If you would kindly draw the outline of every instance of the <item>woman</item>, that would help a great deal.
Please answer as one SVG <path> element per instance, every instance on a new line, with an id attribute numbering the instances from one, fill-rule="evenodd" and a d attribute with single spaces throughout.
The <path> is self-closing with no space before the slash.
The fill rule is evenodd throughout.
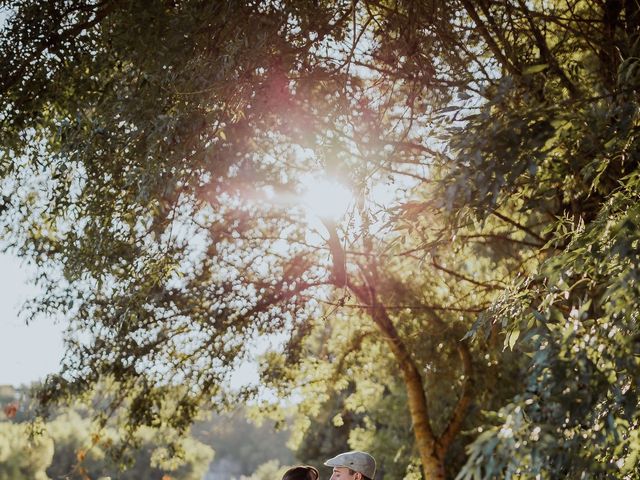
<path id="1" fill-rule="evenodd" d="M 286 471 L 281 480 L 319 480 L 319 474 L 318 470 L 314 467 L 310 466 L 297 466 L 293 467 Z"/>

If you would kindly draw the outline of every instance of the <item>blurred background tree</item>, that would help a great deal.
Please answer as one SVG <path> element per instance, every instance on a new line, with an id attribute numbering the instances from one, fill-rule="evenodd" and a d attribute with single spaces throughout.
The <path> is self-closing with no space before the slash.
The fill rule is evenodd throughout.
<path id="1" fill-rule="evenodd" d="M 49 478 L 45 471 L 51 462 L 54 452 L 53 441 L 47 437 L 40 437 L 33 440 L 29 439 L 27 425 L 1 422 L 0 427 L 0 480 L 25 480 L 29 479 L 40 480 L 45 480 Z"/>
<path id="2" fill-rule="evenodd" d="M 0 479 L 53 479 L 64 478 L 81 480 L 103 476 L 125 479 L 158 478 L 167 475 L 178 480 L 202 480 L 213 458 L 213 449 L 192 437 L 184 439 L 182 455 L 171 458 L 163 448 L 166 442 L 161 433 L 147 428 L 137 432 L 136 447 L 125 457 L 114 458 L 109 455 L 109 446 L 118 442 L 118 431 L 111 427 L 98 429 L 90 417 L 97 415 L 91 409 L 79 404 L 59 409 L 50 421 L 45 424 L 38 423 L 32 424 L 34 412 L 29 406 L 31 402 L 28 389 L 17 389 L 4 384 L 1 388 L 2 400 L 19 398 L 20 402 L 15 414 L 0 420 Z"/>
<path id="3" fill-rule="evenodd" d="M 290 433 L 283 429 L 275 431 L 273 423 L 263 419 L 259 426 L 250 420 L 249 408 L 240 406 L 235 411 L 222 414 L 209 414 L 195 423 L 189 435 L 181 444 L 181 451 L 174 459 L 166 449 L 171 432 L 158 432 L 148 428 L 140 430 L 136 436 L 135 446 L 127 454 L 114 457 L 112 446 L 122 444 L 120 436 L 126 433 L 110 425 L 102 429 L 91 419 L 97 416 L 93 406 L 77 402 L 72 406 L 58 408 L 46 424 L 36 424 L 44 433 L 44 437 L 29 438 L 35 413 L 30 396 L 30 389 L 2 385 L 0 389 L 0 405 L 17 405 L 10 417 L 0 415 L 0 435 L 2 439 L 0 474 L 8 478 L 53 478 L 83 479 L 104 476 L 126 479 L 157 478 L 167 475 L 176 480 L 201 479 L 213 480 L 246 478 L 255 475 L 267 475 L 275 465 L 277 471 L 295 463 L 292 452 L 286 445 Z"/>

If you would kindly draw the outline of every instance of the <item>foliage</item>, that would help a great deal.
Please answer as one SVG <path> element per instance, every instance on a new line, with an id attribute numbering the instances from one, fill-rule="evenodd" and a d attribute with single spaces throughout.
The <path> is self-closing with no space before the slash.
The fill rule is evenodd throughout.
<path id="1" fill-rule="evenodd" d="M 635 279 L 638 270 L 636 206 L 638 194 L 637 173 L 638 153 L 636 79 L 629 69 L 637 52 L 638 25 L 637 6 L 606 1 L 602 9 L 588 2 L 578 2 L 567 7 L 540 5 L 536 12 L 524 11 L 528 15 L 541 14 L 556 19 L 566 15 L 565 21 L 546 24 L 547 52 L 538 38 L 536 51 L 553 71 L 533 69 L 520 82 L 508 77 L 499 80 L 487 103 L 465 125 L 466 138 L 459 137 L 453 147 L 469 167 L 450 170 L 447 179 L 449 191 L 466 197 L 460 202 L 482 219 L 501 206 L 516 203 L 528 240 L 540 243 L 539 249 L 547 258 L 526 278 L 512 279 L 512 285 L 488 311 L 478 328 L 499 325 L 507 331 L 506 343 L 532 358 L 522 390 L 493 417 L 470 451 L 470 461 L 460 478 L 632 478 L 637 475 L 636 447 L 638 362 L 637 357 L 637 307 Z M 514 50 L 512 60 L 526 65 L 526 49 Z M 572 28 L 587 18 L 594 20 L 590 28 Z M 492 173 L 469 186 L 468 175 L 480 175 Z M 570 32 L 570 41 L 554 43 L 554 39 Z M 533 35 L 538 27 L 529 25 Z M 615 47 L 618 58 L 610 56 Z"/>
<path id="2" fill-rule="evenodd" d="M 544 277 L 545 283 L 522 285 L 494 309 L 495 318 L 510 318 L 509 327 L 516 336 L 524 335 L 520 348 L 531 353 L 532 363 L 527 380 L 527 388 L 492 419 L 497 425 L 482 434 L 472 452 L 473 470 L 479 468 L 481 459 L 488 458 L 487 475 L 562 475 L 584 478 L 585 472 L 594 477 L 632 478 L 637 475 L 637 392 L 634 386 L 638 371 L 636 286 L 629 279 L 635 277 L 638 266 L 633 245 L 637 243 L 636 213 L 636 175 L 631 175 L 590 223 L 555 235 L 553 242 L 566 242 L 566 248 L 543 264 L 536 280 Z"/>
<path id="3" fill-rule="evenodd" d="M 5 2 L 11 14 L 0 42 L 0 137 L 5 243 L 42 266 L 46 295 L 33 303 L 33 314 L 64 311 L 69 318 L 68 352 L 62 372 L 40 392 L 43 406 L 87 392 L 104 377 L 115 377 L 120 387 L 111 400 L 128 411 L 122 421 L 130 427 L 172 427 L 184 432 L 200 408 L 221 407 L 235 400 L 228 378 L 261 336 L 277 344 L 263 359 L 263 382 L 280 395 L 302 395 L 301 415 L 319 418 L 322 407 L 362 415 L 362 424 L 352 430 L 348 443 L 376 450 L 394 475 L 419 462 L 425 477 L 496 478 L 626 478 L 637 474 L 638 123 L 639 9 L 636 2 L 570 0 L 566 2 L 457 0 L 452 2 L 374 1 L 146 2 L 144 9 L 133 2 L 49 1 L 42 10 L 23 0 Z M 297 200 L 310 181 L 324 175 L 340 178 L 354 191 L 354 202 L 343 217 L 317 219 Z M 414 449 L 398 450 L 410 421 Z M 386 423 L 376 409 L 394 409 L 394 419 Z M 343 394 L 344 407 L 326 403 Z M 260 392 L 245 388 L 242 399 Z"/>
<path id="4" fill-rule="evenodd" d="M 167 473 L 174 479 L 197 480 L 202 478 L 213 457 L 213 449 L 191 437 L 184 438 L 180 443 L 172 443 L 170 432 L 158 432 L 147 428 L 138 431 L 134 442 L 138 448 L 131 449 L 126 457 L 113 458 L 113 447 L 122 443 L 122 432 L 110 425 L 100 429 L 90 417 L 96 414 L 88 407 L 77 404 L 73 407 L 60 408 L 49 422 L 42 424 L 34 415 L 28 390 L 24 388 L 18 389 L 8 386 L 2 386 L 3 397 L 14 399 L 20 398 L 19 407 L 15 416 L 0 423 L 0 436 L 2 445 L 0 463 L 0 477 L 10 479 L 17 478 L 63 478 L 76 479 L 95 478 L 106 475 L 124 479 L 159 478 Z M 182 450 L 171 453 L 168 448 L 178 444 Z"/>
<path id="5" fill-rule="evenodd" d="M 149 429 L 144 429 L 139 432 L 138 447 L 129 457 L 124 471 L 119 471 L 119 462 L 109 457 L 107 447 L 112 443 L 118 442 L 116 432 L 110 429 L 103 431 L 100 437 L 92 436 L 92 422 L 88 419 L 82 419 L 78 413 L 72 411 L 57 417 L 47 425 L 47 430 L 54 440 L 55 452 L 52 462 L 46 472 L 53 478 L 67 477 L 81 479 L 85 474 L 94 477 L 105 475 L 123 479 L 159 478 L 166 474 L 176 479 L 193 480 L 201 480 L 213 457 L 213 452 L 211 448 L 191 438 L 184 439 L 181 453 L 170 454 L 163 445 L 167 442 L 160 434 Z"/>
<path id="6" fill-rule="evenodd" d="M 295 406 L 294 422 L 290 442 L 295 448 L 295 455 L 300 462 L 315 466 L 320 472 L 330 475 L 328 467 L 323 466 L 325 461 L 342 452 L 350 450 L 349 439 L 350 432 L 362 423 L 361 416 L 346 409 L 344 403 L 349 393 L 352 393 L 353 388 L 335 392 L 330 398 L 321 400 L 318 405 L 316 398 L 312 406 L 308 400 Z"/>
<path id="7" fill-rule="evenodd" d="M 403 167 L 404 159 L 414 159 L 411 116 L 394 117 L 410 84 L 377 97 L 367 92 L 380 80 L 390 86 L 397 80 L 349 77 L 349 55 L 356 33 L 350 23 L 353 2 L 216 3 L 182 2 L 167 8 L 163 2 L 153 2 L 144 10 L 133 4 L 50 3 L 58 12 L 50 18 L 18 1 L 5 30 L 3 77 L 3 160 L 7 177 L 5 226 L 12 231 L 11 245 L 42 264 L 46 295 L 33 304 L 34 314 L 63 310 L 71 320 L 64 369 L 39 395 L 44 405 L 87 391 L 101 378 L 112 376 L 121 383 L 114 403 L 129 406 L 128 426 L 187 428 L 199 406 L 223 405 L 228 399 L 226 381 L 258 335 L 288 335 L 291 363 L 295 364 L 295 343 L 309 333 L 321 301 L 346 302 L 345 287 L 355 302 L 375 307 L 369 320 L 392 350 L 404 379 L 424 467 L 441 471 L 443 458 L 460 428 L 470 401 L 468 374 L 455 384 L 446 412 L 428 414 L 421 370 L 413 356 L 420 342 L 409 342 L 393 323 L 402 321 L 384 307 L 412 276 L 407 270 L 401 278 L 381 278 L 371 260 L 394 246 L 395 232 L 375 240 L 374 230 L 390 217 L 390 206 L 377 206 L 365 193 L 389 176 L 394 183 L 394 205 L 401 201 L 404 182 L 427 164 Z M 290 198 L 304 186 L 304 175 L 323 171 L 343 176 L 362 201 L 341 224 L 327 223 L 329 242 L 307 241 L 314 220 Z M 444 300 L 445 321 L 471 311 L 454 330 L 469 322 L 487 292 L 483 292 L 449 312 L 452 296 Z M 452 346 L 442 351 L 443 361 L 470 366 L 469 348 L 451 334 Z M 398 243 L 391 251 L 389 274 L 405 268 Z M 166 389 L 188 383 L 182 398 L 167 400 Z M 437 89 L 423 98 L 439 106 L 449 95 Z M 342 263 L 346 241 L 358 252 Z M 378 55 L 376 42 L 356 59 Z M 423 310 L 422 293 L 406 306 Z M 425 314 L 413 327 L 418 332 L 430 322 Z M 16 47 L 26 52 L 23 62 L 12 54 Z M 439 277 L 436 288 L 445 288 L 449 280 Z M 285 204 L 267 201 L 272 193 Z"/>
<path id="8" fill-rule="evenodd" d="M 393 360 L 382 341 L 358 322 L 357 313 L 345 318 L 336 317 L 335 325 L 349 325 L 349 331 L 328 341 L 323 336 L 311 337 L 305 346 L 302 364 L 295 371 L 291 384 L 297 398 L 303 398 L 295 407 L 292 443 L 297 448 L 296 456 L 300 460 L 317 466 L 341 451 L 360 449 L 372 453 L 376 459 L 380 478 L 421 478 L 419 456 L 414 445 L 411 418 L 408 412 L 406 391 Z M 513 379 L 517 378 L 513 370 L 518 368 L 520 357 L 504 351 L 503 356 L 510 359 L 511 369 L 499 367 L 493 358 L 487 362 L 486 371 L 482 371 L 479 364 L 477 375 L 483 380 L 474 393 L 476 407 L 470 410 L 464 428 L 471 430 L 474 425 L 483 424 L 479 404 L 488 408 L 497 408 L 516 391 Z M 431 351 L 425 343 L 420 353 L 432 370 L 426 373 L 430 391 L 435 393 L 431 406 L 445 411 L 453 406 L 447 404 L 451 390 L 455 388 L 451 383 L 457 374 L 457 365 L 434 362 L 435 352 L 445 347 L 441 338 L 436 337 Z M 464 445 L 473 434 L 463 433 L 450 451 L 447 460 L 447 469 L 453 477 L 465 462 Z M 282 387 L 282 377 L 288 377 L 292 373 L 283 373 L 272 365 L 278 360 L 272 357 L 266 368 L 279 378 L 275 381 Z M 322 328 L 324 336 L 334 322 L 328 321 Z M 448 384 L 443 378 L 451 379 Z"/>
<path id="9" fill-rule="evenodd" d="M 45 480 L 49 478 L 45 472 L 52 459 L 54 452 L 53 441 L 49 437 L 30 438 L 25 424 L 2 423 L 0 425 L 0 480 Z"/>

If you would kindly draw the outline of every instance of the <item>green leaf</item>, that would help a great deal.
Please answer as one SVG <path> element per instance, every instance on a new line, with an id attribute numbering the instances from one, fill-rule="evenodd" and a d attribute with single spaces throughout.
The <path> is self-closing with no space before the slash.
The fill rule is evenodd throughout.
<path id="1" fill-rule="evenodd" d="M 520 335 L 520 330 L 518 329 L 513 329 L 509 334 L 507 338 L 507 344 L 510 350 L 514 350 L 513 349 Z"/>
<path id="2" fill-rule="evenodd" d="M 539 73 L 545 70 L 549 67 L 549 64 L 535 64 L 537 65 L 532 65 L 524 68 L 522 73 L 524 74 L 522 75 L 530 75 L 534 74 Z"/>

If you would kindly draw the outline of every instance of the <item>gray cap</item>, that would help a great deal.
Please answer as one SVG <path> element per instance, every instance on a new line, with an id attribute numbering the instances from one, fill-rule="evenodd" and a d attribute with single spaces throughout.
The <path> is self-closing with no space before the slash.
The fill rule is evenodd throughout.
<path id="1" fill-rule="evenodd" d="M 324 465 L 331 467 L 344 467 L 361 473 L 372 480 L 375 477 L 376 465 L 374 458 L 367 453 L 359 451 L 351 451 L 349 452 L 342 453 L 326 461 Z"/>

